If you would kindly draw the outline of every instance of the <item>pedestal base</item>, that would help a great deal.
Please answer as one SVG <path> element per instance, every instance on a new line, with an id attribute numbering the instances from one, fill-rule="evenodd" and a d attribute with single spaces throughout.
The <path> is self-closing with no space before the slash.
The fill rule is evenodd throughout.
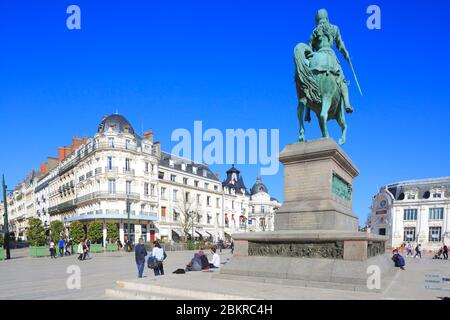
<path id="1" fill-rule="evenodd" d="M 234 257 L 223 267 L 217 277 L 223 278 L 276 283 L 292 285 L 322 287 L 347 290 L 370 291 L 381 291 L 386 288 L 396 271 L 389 255 L 385 254 L 385 245 L 386 237 L 360 232 L 352 232 L 329 230 L 315 230 L 311 231 L 283 231 L 233 234 L 235 246 Z M 375 288 L 366 286 L 368 279 L 374 271 L 379 273 L 380 286 Z"/>

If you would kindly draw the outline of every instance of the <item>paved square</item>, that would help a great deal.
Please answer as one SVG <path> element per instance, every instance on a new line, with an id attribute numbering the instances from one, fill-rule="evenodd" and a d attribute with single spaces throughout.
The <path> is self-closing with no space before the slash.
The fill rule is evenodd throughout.
<path id="1" fill-rule="evenodd" d="M 94 254 L 92 260 L 78 261 L 75 255 L 56 259 L 27 257 L 27 249 L 12 250 L 12 260 L 0 262 L 0 299 L 109 299 L 114 297 L 106 296 L 104 291 L 116 288 L 116 282 L 120 280 L 132 283 L 154 285 L 176 289 L 193 290 L 218 293 L 233 296 L 240 296 L 259 299 L 438 299 L 450 295 L 449 291 L 430 290 L 425 288 L 425 274 L 439 274 L 445 276 L 450 276 L 450 261 L 438 260 L 432 260 L 430 255 L 425 255 L 423 259 L 406 258 L 406 271 L 399 272 L 389 289 L 381 294 L 344 291 L 327 289 L 293 287 L 260 283 L 212 279 L 212 273 L 198 272 L 189 273 L 185 275 L 175 275 L 171 273 L 176 269 L 184 267 L 193 255 L 193 251 L 186 251 L 168 252 L 168 258 L 165 266 L 166 276 L 155 278 L 150 269 L 145 269 L 145 279 L 137 279 L 137 270 L 134 260 L 134 254 L 122 252 Z M 72 265 L 80 266 L 81 272 L 81 290 L 69 290 L 66 284 L 68 277 L 67 268 Z M 222 253 L 222 262 L 226 263 L 231 256 L 227 249 Z"/>

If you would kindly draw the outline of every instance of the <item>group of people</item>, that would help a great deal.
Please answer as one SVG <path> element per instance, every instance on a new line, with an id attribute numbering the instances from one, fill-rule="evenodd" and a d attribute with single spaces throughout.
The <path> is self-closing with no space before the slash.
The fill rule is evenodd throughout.
<path id="1" fill-rule="evenodd" d="M 205 254 L 203 250 L 201 250 L 197 253 L 195 253 L 193 258 L 191 260 L 186 266 L 185 271 L 199 271 L 212 269 L 219 268 L 221 263 L 220 256 L 217 252 L 217 250 L 215 246 L 211 247 L 212 260 L 210 262 L 208 259 Z"/>
<path id="2" fill-rule="evenodd" d="M 441 259 L 448 260 L 448 246 L 444 243 L 442 247 L 440 247 L 440 248 L 433 258 L 434 259 Z"/>
<path id="3" fill-rule="evenodd" d="M 78 243 L 77 254 L 79 255 L 77 259 L 81 261 L 92 258 L 90 254 L 90 249 L 91 243 L 89 239 L 85 239 L 87 240 L 81 240 L 79 244 Z"/>
<path id="4" fill-rule="evenodd" d="M 149 268 L 153 269 L 155 277 L 156 276 L 164 275 L 164 270 L 163 261 L 167 258 L 167 254 L 161 246 L 157 240 L 153 243 L 154 245 L 151 255 L 148 257 L 147 262 Z M 138 278 L 142 278 L 143 276 L 145 266 L 146 258 L 148 254 L 144 244 L 143 238 L 139 238 L 139 243 L 135 247 L 135 260 L 137 265 L 138 271 Z"/>
<path id="5" fill-rule="evenodd" d="M 406 249 L 406 255 L 407 257 L 412 256 L 410 257 L 418 258 L 416 257 L 422 258 L 422 254 L 423 248 L 422 250 L 421 244 L 417 244 L 414 248 L 414 245 L 410 242 L 406 243 L 408 244 L 403 243 L 402 246 L 402 247 Z"/>
<path id="6" fill-rule="evenodd" d="M 64 256 L 68 256 L 72 254 L 72 241 L 68 239 L 64 239 L 60 238 L 57 244 L 56 243 L 53 239 L 51 239 L 49 245 L 50 257 L 55 259 L 58 255 L 57 250 L 57 245 L 59 250 L 59 255 L 60 257 Z"/>

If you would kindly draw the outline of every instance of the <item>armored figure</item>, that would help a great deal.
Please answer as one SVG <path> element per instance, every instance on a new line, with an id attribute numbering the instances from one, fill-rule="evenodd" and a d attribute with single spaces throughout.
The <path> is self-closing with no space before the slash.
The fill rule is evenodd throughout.
<path id="1" fill-rule="evenodd" d="M 303 116 L 306 110 L 305 120 L 309 122 L 311 120 L 310 113 L 311 109 L 315 112 L 318 118 L 323 137 L 328 137 L 328 134 L 326 122 L 331 119 L 336 119 L 342 130 L 342 135 L 338 142 L 341 144 L 345 143 L 347 127 L 345 121 L 344 113 L 342 109 L 342 102 L 347 113 L 353 112 L 353 108 L 350 103 L 348 88 L 342 69 L 333 49 L 334 44 L 350 65 L 353 70 L 349 54 L 344 44 L 338 27 L 330 23 L 328 17 L 328 12 L 324 9 L 320 9 L 316 15 L 316 26 L 311 35 L 308 44 L 299 43 L 294 50 L 295 74 L 295 79 L 299 104 L 298 109 L 298 116 L 300 124 L 299 138 L 299 142 L 304 141 L 304 131 Z M 356 77 L 355 78 L 356 82 L 359 88 Z"/>

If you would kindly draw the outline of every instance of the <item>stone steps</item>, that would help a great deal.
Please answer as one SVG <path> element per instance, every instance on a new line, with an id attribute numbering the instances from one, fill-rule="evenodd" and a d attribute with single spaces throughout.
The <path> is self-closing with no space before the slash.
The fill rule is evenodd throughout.
<path id="1" fill-rule="evenodd" d="M 134 281 L 116 281 L 116 288 L 112 289 L 106 289 L 105 293 L 107 298 L 119 299 L 152 300 L 253 300 L 252 298 L 230 294 L 182 288 L 177 288 L 153 284 L 133 282 Z"/>

